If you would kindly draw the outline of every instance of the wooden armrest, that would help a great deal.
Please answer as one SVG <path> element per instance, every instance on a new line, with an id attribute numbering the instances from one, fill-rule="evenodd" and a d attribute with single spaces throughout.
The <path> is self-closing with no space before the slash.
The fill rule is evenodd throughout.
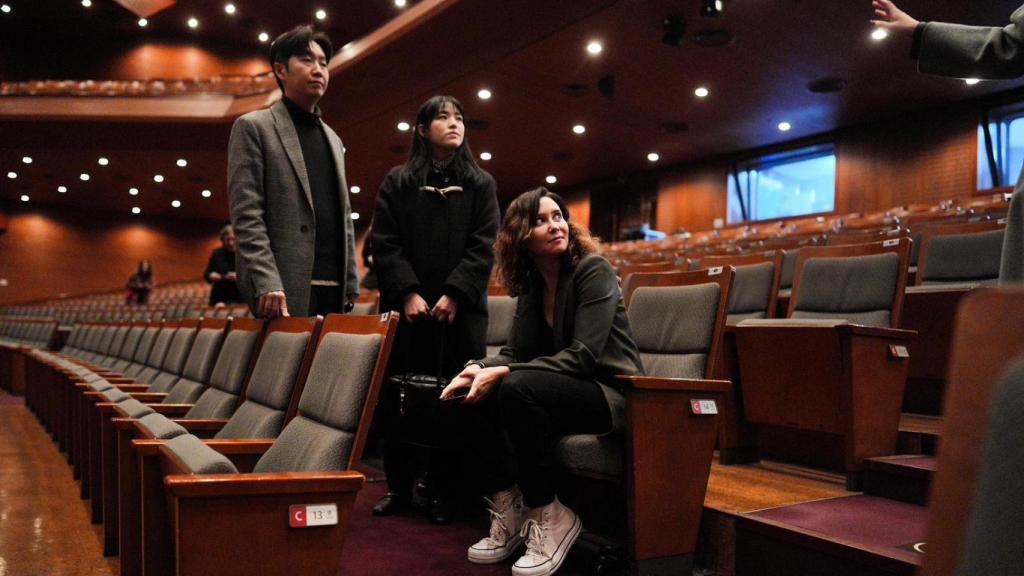
<path id="1" fill-rule="evenodd" d="M 111 423 L 119 430 L 135 430 L 135 425 L 136 419 L 132 418 L 122 417 L 118 416 L 118 417 L 111 418 Z"/>
<path id="2" fill-rule="evenodd" d="M 160 454 L 160 449 L 167 441 L 160 439 L 137 439 L 131 441 L 132 446 L 136 449 L 140 456 L 154 456 Z"/>
<path id="3" fill-rule="evenodd" d="M 213 431 L 219 431 L 225 426 L 228 421 L 227 419 L 173 419 L 174 422 L 180 425 L 190 432 Z"/>
<path id="4" fill-rule="evenodd" d="M 109 382 L 113 384 L 136 384 L 136 381 L 132 378 L 124 376 L 119 375 L 110 377 L 104 376 L 103 378 Z"/>
<path id="5" fill-rule="evenodd" d="M 149 407 L 153 409 L 157 413 L 170 417 L 183 416 L 192 408 L 193 404 L 151 404 Z"/>
<path id="6" fill-rule="evenodd" d="M 160 403 L 167 395 L 167 393 L 145 392 L 141 392 L 139 393 L 132 393 L 131 397 L 141 402 L 148 403 Z"/>
<path id="7" fill-rule="evenodd" d="M 259 455 L 265 453 L 276 440 L 272 438 L 264 438 L 262 439 L 214 439 L 204 440 L 204 444 L 222 454 L 227 456 L 248 455 Z"/>
<path id="8" fill-rule="evenodd" d="M 142 392 L 146 392 L 150 386 L 149 384 L 143 384 L 130 383 L 126 384 L 115 384 L 115 386 L 125 392 L 132 393 Z"/>
<path id="9" fill-rule="evenodd" d="M 298 494 L 344 492 L 354 492 L 359 490 L 365 485 L 365 477 L 359 471 L 343 471 L 292 472 L 276 473 L 220 474 L 195 475 L 187 474 L 167 475 L 163 482 L 176 497 L 183 498 Z"/>
<path id="10" fill-rule="evenodd" d="M 863 325 L 851 324 L 844 327 L 855 335 L 892 339 L 904 340 L 909 341 L 917 338 L 917 331 L 891 328 L 863 326 Z"/>
<path id="11" fill-rule="evenodd" d="M 725 380 L 666 378 L 649 376 L 619 375 L 618 379 L 626 385 L 636 389 L 686 391 L 706 393 L 726 393 L 732 386 L 732 382 Z"/>

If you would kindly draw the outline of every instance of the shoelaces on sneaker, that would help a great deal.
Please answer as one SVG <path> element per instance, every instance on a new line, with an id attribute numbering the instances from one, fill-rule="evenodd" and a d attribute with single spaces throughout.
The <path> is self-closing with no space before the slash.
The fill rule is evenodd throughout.
<path id="1" fill-rule="evenodd" d="M 484 499 L 488 504 L 488 512 L 491 517 L 491 521 L 489 538 L 497 544 L 503 544 L 507 539 L 510 534 L 510 530 L 505 522 L 505 512 L 498 512 L 499 507 L 495 502 L 485 497 Z M 514 504 L 510 504 L 504 511 L 510 510 Z"/>
<path id="2" fill-rule="evenodd" d="M 543 547 L 546 536 L 546 527 L 532 518 L 525 520 L 521 530 L 520 535 L 526 538 L 526 542 L 527 548 L 525 556 L 534 555 L 543 557 L 547 557 L 547 553 L 545 552 Z"/>

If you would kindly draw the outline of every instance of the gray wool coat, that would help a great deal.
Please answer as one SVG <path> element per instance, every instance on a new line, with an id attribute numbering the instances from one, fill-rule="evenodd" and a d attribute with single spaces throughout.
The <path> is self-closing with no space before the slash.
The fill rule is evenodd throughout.
<path id="1" fill-rule="evenodd" d="M 921 73 L 964 78 L 971 77 L 986 79 L 1009 79 L 1024 76 L 1024 5 L 1012 12 L 1009 25 L 1002 27 L 983 27 L 935 22 L 926 23 L 922 32 L 918 66 Z M 1024 174 L 1023 170 L 1011 200 L 1000 268 L 1000 284 L 1024 284 Z"/>
<path id="2" fill-rule="evenodd" d="M 228 191 L 231 222 L 237 237 L 236 265 L 239 291 L 255 314 L 258 297 L 264 293 L 283 290 L 286 296 L 289 313 L 294 316 L 308 315 L 315 246 L 316 225 L 311 192 L 298 135 L 282 99 L 270 107 L 245 114 L 236 120 L 231 131 L 228 154 Z M 353 297 L 359 293 L 355 254 L 355 239 L 344 166 L 344 147 L 336 133 L 323 123 L 337 170 L 346 244 L 343 286 L 344 294 Z"/>

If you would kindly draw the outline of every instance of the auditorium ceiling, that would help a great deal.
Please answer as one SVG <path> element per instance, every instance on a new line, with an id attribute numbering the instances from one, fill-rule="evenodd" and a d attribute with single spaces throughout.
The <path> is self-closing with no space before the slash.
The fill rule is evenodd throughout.
<path id="1" fill-rule="evenodd" d="M 701 16 L 702 0 L 575 0 L 566 3 L 543 0 L 412 0 L 402 9 L 391 0 L 323 1 L 236 0 L 234 14 L 225 12 L 225 3 L 194 0 L 92 0 L 88 9 L 80 1 L 0 0 L 11 9 L 0 13 L 0 78 L 8 95 L 0 95 L 0 202 L 16 206 L 24 194 L 34 204 L 123 212 L 218 221 L 226 219 L 226 146 L 232 119 L 275 98 L 266 83 L 264 31 L 272 36 L 298 23 L 313 22 L 330 33 L 339 51 L 332 63 L 331 85 L 322 106 L 325 118 L 346 141 L 348 181 L 362 190 L 352 198 L 365 223 L 372 210 L 374 192 L 388 168 L 403 161 L 411 135 L 396 126 L 412 120 L 421 101 L 438 92 L 456 95 L 466 105 L 471 148 L 492 155 L 479 163 L 496 177 L 503 200 L 538 184 L 564 190 L 637 172 L 662 169 L 700 159 L 787 142 L 916 110 L 946 105 L 1021 87 L 1020 81 L 967 83 L 918 75 L 902 47 L 870 39 L 870 0 L 727 0 L 719 17 Z M 907 0 L 899 5 L 919 18 L 995 25 L 1005 23 L 1018 2 L 1002 0 L 943 1 Z M 809 87 L 820 80 L 841 90 L 815 93 Z M 591 42 L 602 44 L 599 54 L 587 50 Z"/>

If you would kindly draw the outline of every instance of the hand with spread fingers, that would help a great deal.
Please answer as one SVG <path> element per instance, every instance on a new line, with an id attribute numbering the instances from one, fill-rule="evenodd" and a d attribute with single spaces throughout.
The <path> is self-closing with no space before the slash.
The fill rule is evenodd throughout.
<path id="1" fill-rule="evenodd" d="M 891 33 L 912 33 L 918 24 L 918 21 L 898 8 L 894 3 L 889 0 L 872 0 L 872 6 L 877 19 L 871 21 L 872 24 Z"/>

